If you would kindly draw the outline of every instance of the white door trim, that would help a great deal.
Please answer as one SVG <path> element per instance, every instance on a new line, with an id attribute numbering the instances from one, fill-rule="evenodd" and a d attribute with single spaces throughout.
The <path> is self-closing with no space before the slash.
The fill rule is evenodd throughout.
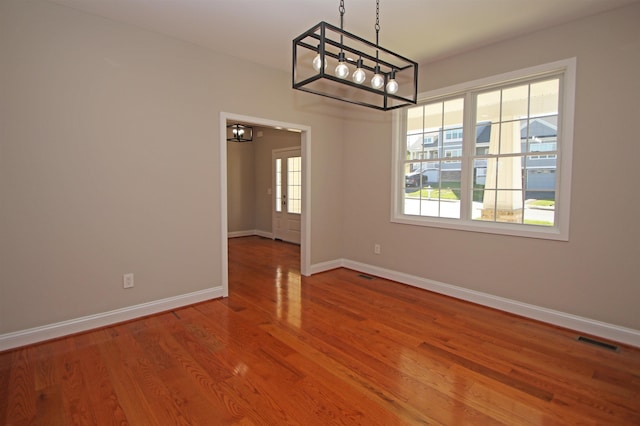
<path id="1" fill-rule="evenodd" d="M 220 213 L 221 219 L 220 223 L 221 245 L 221 282 L 223 289 L 223 297 L 228 297 L 228 248 L 227 185 L 227 152 L 226 129 L 227 121 L 239 121 L 267 127 L 293 129 L 301 132 L 302 180 L 302 194 L 303 204 L 301 220 L 301 263 L 300 267 L 302 276 L 310 276 L 310 239 L 311 217 L 310 213 L 311 199 L 310 181 L 311 171 L 311 127 L 306 125 L 276 121 L 267 119 L 236 114 L 222 111 L 219 117 L 219 161 L 218 165 L 220 174 Z"/>

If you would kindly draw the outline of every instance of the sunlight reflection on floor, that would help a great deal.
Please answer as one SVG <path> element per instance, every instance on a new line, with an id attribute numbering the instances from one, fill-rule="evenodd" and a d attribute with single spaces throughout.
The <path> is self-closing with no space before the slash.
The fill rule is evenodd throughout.
<path id="1" fill-rule="evenodd" d="M 276 307 L 277 315 L 280 320 L 284 321 L 297 328 L 301 328 L 301 284 L 299 274 L 289 271 L 284 272 L 279 265 L 276 272 L 275 282 L 276 296 Z"/>

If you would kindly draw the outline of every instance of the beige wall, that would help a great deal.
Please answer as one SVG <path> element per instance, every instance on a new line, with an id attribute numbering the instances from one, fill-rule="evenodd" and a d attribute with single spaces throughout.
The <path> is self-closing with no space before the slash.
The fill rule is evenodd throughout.
<path id="1" fill-rule="evenodd" d="M 228 210 L 227 227 L 229 233 L 234 232 L 254 230 L 256 221 L 256 195 L 255 144 L 252 142 L 245 142 L 241 143 L 233 142 L 227 142 L 227 212 Z"/>
<path id="2" fill-rule="evenodd" d="M 640 180 L 635 160 L 640 153 L 634 124 L 639 114 L 640 70 L 639 4 L 422 66 L 420 92 L 576 55 L 578 59 L 577 97 L 570 242 L 558 242 L 390 224 L 391 115 L 359 108 L 347 112 L 335 101 L 291 90 L 289 73 L 267 69 L 153 33 L 38 0 L 0 0 L 0 266 L 0 335 L 218 286 L 221 282 L 219 117 L 220 111 L 311 126 L 311 265 L 346 258 L 506 298 L 640 330 L 637 302 L 640 298 L 638 249 L 640 207 L 634 185 Z M 122 273 L 136 273 L 135 289 L 122 290 Z M 382 244 L 382 255 L 373 255 L 373 242 Z"/>
<path id="3" fill-rule="evenodd" d="M 637 163 L 640 153 L 636 123 L 640 114 L 640 3 L 629 7 L 480 49 L 421 67 L 420 92 L 570 57 L 577 57 L 577 74 L 571 222 L 569 243 L 395 224 L 389 222 L 391 133 L 390 123 L 352 122 L 346 129 L 344 160 L 344 256 L 349 259 L 575 315 L 640 330 L 640 264 L 638 260 L 640 204 L 636 189 L 640 177 Z M 374 241 L 382 245 L 382 255 L 373 255 Z"/>
<path id="4" fill-rule="evenodd" d="M 342 155 L 342 118 L 328 107 L 337 105 L 318 97 L 291 90 L 289 73 L 266 69 L 167 37 L 39 0 L 1 0 L 0 5 L 0 253 L 0 335 L 220 286 L 221 274 L 219 119 L 221 111 L 310 126 L 312 130 L 311 150 L 313 170 L 320 171 Z M 341 257 L 341 234 L 327 231 L 341 228 L 341 213 L 327 201 L 342 191 L 340 172 L 319 181 L 312 170 L 311 263 Z M 122 273 L 135 273 L 135 288 L 122 289 Z"/>
<path id="5" fill-rule="evenodd" d="M 295 147 L 300 148 L 301 142 L 300 133 L 277 129 L 253 126 L 253 142 L 238 143 L 232 142 L 227 142 L 228 208 L 228 232 L 259 231 L 265 234 L 272 234 L 272 196 L 268 192 L 272 187 L 272 150 L 277 149 Z"/>

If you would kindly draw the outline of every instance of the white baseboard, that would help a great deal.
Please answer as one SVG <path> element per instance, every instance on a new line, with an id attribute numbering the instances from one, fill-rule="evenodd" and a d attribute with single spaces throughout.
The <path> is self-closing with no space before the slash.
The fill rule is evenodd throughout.
<path id="1" fill-rule="evenodd" d="M 310 267 L 310 271 L 311 275 L 339 268 L 344 266 L 344 260 L 333 260 L 335 261 L 330 261 L 312 265 Z"/>
<path id="2" fill-rule="evenodd" d="M 259 230 L 254 230 L 254 235 L 270 239 L 274 239 L 274 236 L 272 232 L 263 231 Z"/>
<path id="3" fill-rule="evenodd" d="M 238 231 L 228 232 L 227 234 L 228 238 L 234 238 L 250 236 L 254 235 L 255 230 L 246 230 L 244 231 Z"/>
<path id="4" fill-rule="evenodd" d="M 212 299 L 222 297 L 223 293 L 222 286 L 212 288 L 128 307 L 38 327 L 0 335 L 0 351 L 6 350 L 89 330 L 114 324 L 153 314 Z"/>
<path id="5" fill-rule="evenodd" d="M 489 307 L 587 334 L 640 348 L 640 330 L 632 329 L 550 309 L 471 290 L 448 284 L 379 267 L 345 259 L 341 259 L 310 266 L 313 274 L 340 267 L 344 267 L 368 274 L 384 278 L 437 293 Z"/>
<path id="6" fill-rule="evenodd" d="M 311 265 L 311 273 L 315 274 L 342 267 L 377 276 L 409 285 L 500 310 L 617 342 L 640 347 L 640 331 L 516 301 L 444 283 L 346 259 L 337 260 Z M 6 350 L 122 322 L 208 300 L 223 297 L 222 286 L 208 289 L 93 315 L 83 317 L 43 326 L 0 335 L 0 351 Z"/>
<path id="7" fill-rule="evenodd" d="M 265 231 L 255 229 L 253 230 L 235 231 L 227 233 L 228 238 L 233 238 L 251 236 L 258 236 L 266 238 L 273 239 L 273 233 Z"/>

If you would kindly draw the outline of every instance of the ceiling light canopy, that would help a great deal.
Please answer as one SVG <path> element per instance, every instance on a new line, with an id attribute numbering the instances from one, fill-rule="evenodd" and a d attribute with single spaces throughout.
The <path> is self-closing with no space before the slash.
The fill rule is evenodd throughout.
<path id="1" fill-rule="evenodd" d="M 310 29 L 293 40 L 293 61 L 292 80 L 293 88 L 347 102 L 385 111 L 416 103 L 417 95 L 418 63 L 379 46 L 379 0 L 376 0 L 376 42 L 373 43 L 343 30 L 344 12 L 344 0 L 340 0 L 340 29 L 323 21 Z"/>
<path id="2" fill-rule="evenodd" d="M 227 125 L 227 141 L 236 142 L 249 142 L 253 140 L 253 131 L 252 127 L 246 125 L 235 123 L 237 124 L 233 124 Z"/>

